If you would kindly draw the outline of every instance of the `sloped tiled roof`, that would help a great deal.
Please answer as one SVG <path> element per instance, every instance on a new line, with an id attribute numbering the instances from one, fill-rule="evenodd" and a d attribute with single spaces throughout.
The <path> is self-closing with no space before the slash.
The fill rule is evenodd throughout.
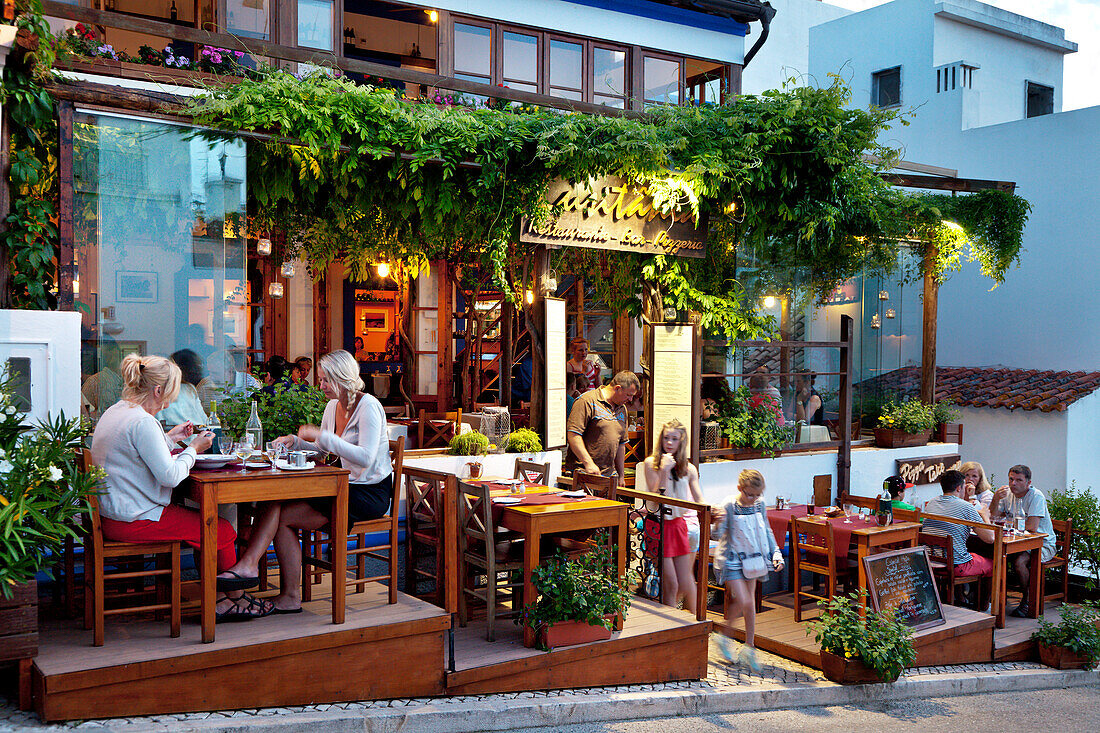
<path id="1" fill-rule="evenodd" d="M 1014 369 L 995 367 L 974 368 L 962 367 L 936 367 L 936 400 L 950 398 L 961 406 L 1032 410 L 1047 412 L 1064 411 L 1074 402 L 1100 388 L 1100 372 L 1080 372 Z M 920 387 L 920 366 L 910 366 L 891 371 L 862 382 L 861 386 L 908 394 L 917 394 Z"/>

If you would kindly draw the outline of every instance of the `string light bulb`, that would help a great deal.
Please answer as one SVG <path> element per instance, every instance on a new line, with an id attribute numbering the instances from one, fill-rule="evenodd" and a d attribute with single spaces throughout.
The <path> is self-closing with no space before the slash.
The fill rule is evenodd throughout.
<path id="1" fill-rule="evenodd" d="M 764 307 L 770 309 L 774 307 L 776 303 L 776 297 L 769 295 L 764 297 L 763 302 Z"/>
<path id="2" fill-rule="evenodd" d="M 525 300 L 528 305 L 533 304 L 534 300 L 534 292 L 531 290 L 527 290 L 525 294 Z"/>

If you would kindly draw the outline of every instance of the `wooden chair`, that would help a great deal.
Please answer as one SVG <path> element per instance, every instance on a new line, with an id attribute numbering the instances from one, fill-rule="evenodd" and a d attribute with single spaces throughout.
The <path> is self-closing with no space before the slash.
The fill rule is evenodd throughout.
<path id="1" fill-rule="evenodd" d="M 513 546 L 522 547 L 522 540 L 511 533 L 498 531 L 494 524 L 490 489 L 484 484 L 469 484 L 459 481 L 458 485 L 459 539 L 459 577 L 461 585 L 458 610 L 460 626 L 465 626 L 469 617 L 468 598 L 475 598 L 486 604 L 487 641 L 495 641 L 495 619 L 502 616 L 512 616 L 522 608 L 523 568 L 522 556 L 514 559 L 509 551 Z M 512 609 L 498 610 L 498 599 L 508 592 L 512 602 Z M 497 559 L 502 553 L 507 559 Z M 502 551 L 501 543 L 508 543 Z"/>
<path id="2" fill-rule="evenodd" d="M 514 470 L 514 478 L 519 478 L 531 483 L 547 486 L 550 472 L 550 462 L 540 463 L 516 459 Z"/>
<path id="3" fill-rule="evenodd" d="M 943 589 L 943 600 L 950 605 L 954 605 L 954 588 L 960 585 L 965 585 L 975 582 L 983 583 L 988 581 L 990 595 L 992 591 L 992 577 L 984 577 L 980 575 L 957 575 L 954 560 L 953 542 L 950 536 L 931 530 L 919 532 L 919 542 L 929 549 L 932 570 L 934 575 L 940 582 Z"/>
<path id="4" fill-rule="evenodd" d="M 399 557 L 399 514 L 401 491 L 401 481 L 405 438 L 401 437 L 394 441 L 389 441 L 390 458 L 393 471 L 390 510 L 388 515 L 381 518 L 356 522 L 349 527 L 348 538 L 354 537 L 356 542 L 354 548 L 348 550 L 348 558 L 355 557 L 355 575 L 347 581 L 347 586 L 355 588 L 357 593 L 363 593 L 367 583 L 385 580 L 389 590 L 388 604 L 397 603 L 397 584 Z M 303 583 L 302 595 L 303 601 L 311 601 L 311 587 L 318 573 L 310 570 L 311 566 L 329 572 L 334 571 L 331 561 L 322 558 L 320 532 L 305 531 L 303 535 L 302 571 Z M 388 571 L 379 575 L 365 576 L 367 557 L 387 562 Z M 388 538 L 384 544 L 367 545 L 366 535 L 385 532 Z"/>
<path id="5" fill-rule="evenodd" d="M 408 407 L 405 405 L 392 405 L 388 406 L 384 406 L 384 411 L 387 417 L 403 418 L 408 417 Z"/>
<path id="6" fill-rule="evenodd" d="M 612 490 L 617 487 L 617 477 L 614 475 L 606 477 L 598 474 L 592 474 L 579 470 L 575 470 L 572 477 L 572 486 L 574 490 L 579 490 L 600 498 L 610 498 Z"/>
<path id="7" fill-rule="evenodd" d="M 419 413 L 417 449 L 448 447 L 451 437 L 458 433 L 462 415 L 462 410 L 446 412 L 428 412 L 422 409 Z M 437 424 L 432 421 L 446 421 L 450 424 Z"/>
<path id="8" fill-rule="evenodd" d="M 807 598 L 819 601 L 830 601 L 836 594 L 837 586 L 842 577 L 849 582 L 852 570 L 851 566 L 840 567 L 837 560 L 832 526 L 827 522 L 818 523 L 806 518 L 793 518 L 792 546 L 790 554 L 791 568 L 794 584 L 794 606 L 796 623 L 802 621 L 802 599 Z M 826 581 L 826 596 L 804 590 L 801 580 L 801 571 L 807 571 L 818 576 L 824 576 Z"/>
<path id="9" fill-rule="evenodd" d="M 84 628 L 93 630 L 93 646 L 104 646 L 105 616 L 126 613 L 168 610 L 170 614 L 170 637 L 180 637 L 181 604 L 180 542 L 135 543 L 104 540 L 97 494 L 88 497 L 91 510 L 85 517 L 84 558 L 85 593 L 84 598 Z M 149 577 L 155 578 L 157 583 L 157 602 L 145 605 L 105 609 L 106 581 L 132 581 Z M 85 472 L 94 467 L 89 450 L 83 450 L 82 457 Z M 121 571 L 107 572 L 107 566 L 115 566 L 128 560 L 128 567 Z M 155 569 L 144 569 L 147 556 L 155 556 Z M 126 598 L 134 594 L 117 594 L 112 598 Z M 135 570 L 134 560 L 139 563 Z"/>
<path id="10" fill-rule="evenodd" d="M 405 593 L 416 596 L 419 582 L 430 579 L 434 582 L 433 602 L 437 605 L 443 606 L 444 589 L 442 580 L 445 576 L 443 536 L 444 509 L 443 504 L 445 492 L 455 490 L 456 478 L 452 475 L 428 470 L 404 467 L 403 478 L 406 506 L 406 537 Z M 431 572 L 420 567 L 420 560 L 426 557 L 434 557 L 435 565 Z"/>
<path id="11" fill-rule="evenodd" d="M 1042 570 L 1039 582 L 1039 598 L 1044 608 L 1047 601 L 1061 600 L 1065 603 L 1068 599 L 1068 559 L 1070 554 L 1073 532 L 1072 520 L 1055 520 L 1051 519 L 1056 539 L 1056 554 L 1051 560 L 1042 563 Z M 1062 568 L 1062 580 L 1060 592 L 1048 594 L 1045 592 L 1046 570 Z M 1040 613 L 1044 610 L 1040 608 Z"/>

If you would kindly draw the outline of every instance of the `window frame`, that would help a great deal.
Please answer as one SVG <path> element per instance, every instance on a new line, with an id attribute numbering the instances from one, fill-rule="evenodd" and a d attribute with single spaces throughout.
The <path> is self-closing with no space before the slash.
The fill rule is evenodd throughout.
<path id="1" fill-rule="evenodd" d="M 1029 80 L 1025 80 L 1025 111 L 1024 109 L 1025 119 L 1030 119 L 1049 115 L 1054 113 L 1055 86 Z M 1031 105 L 1030 101 L 1033 88 L 1040 90 L 1044 90 L 1049 91 L 1049 111 L 1045 111 L 1035 114 L 1031 114 Z"/>
<path id="2" fill-rule="evenodd" d="M 646 83 L 645 78 L 645 61 L 649 58 L 678 63 L 678 77 L 677 106 L 685 106 L 685 66 L 686 68 L 685 57 L 657 51 L 641 49 L 639 76 L 641 85 L 636 94 L 643 107 L 652 104 L 669 104 L 664 101 L 646 99 L 645 94 Z"/>
<path id="3" fill-rule="evenodd" d="M 489 77 L 488 86 L 495 86 L 498 82 L 497 77 L 502 71 L 502 65 L 498 59 L 496 48 L 500 32 L 498 24 L 474 18 L 468 18 L 464 16 L 451 16 L 450 21 L 450 69 L 452 78 L 458 78 L 458 74 L 462 74 L 466 77 L 474 77 L 483 78 L 482 74 L 474 72 L 460 71 L 456 66 L 456 57 L 457 37 L 454 26 L 460 24 L 489 29 Z"/>
<path id="4" fill-rule="evenodd" d="M 881 109 L 892 109 L 902 106 L 903 95 L 902 78 L 902 65 L 897 65 L 883 68 L 876 71 L 872 72 L 871 97 L 871 104 Z M 897 101 L 891 104 L 887 105 L 880 104 L 881 95 L 880 88 L 880 81 L 888 74 L 896 71 L 898 80 L 898 88 Z"/>

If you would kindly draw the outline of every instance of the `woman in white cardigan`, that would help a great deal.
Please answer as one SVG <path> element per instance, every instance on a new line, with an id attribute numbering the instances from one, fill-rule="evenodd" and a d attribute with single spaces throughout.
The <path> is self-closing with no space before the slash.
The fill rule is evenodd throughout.
<path id="1" fill-rule="evenodd" d="M 307 449 L 321 450 L 338 456 L 342 467 L 350 470 L 348 508 L 349 523 L 382 517 L 389 511 L 392 493 L 392 473 L 385 413 L 380 401 L 364 392 L 358 364 L 349 352 L 337 350 L 320 358 L 317 363 L 318 386 L 329 399 L 320 426 L 303 425 L 296 436 L 283 436 L 273 442 L 296 450 Z M 324 530 L 329 524 L 331 499 L 317 499 L 268 504 L 253 530 L 249 544 L 232 571 L 246 578 L 258 577 L 258 565 L 272 540 L 279 560 L 281 594 L 274 599 L 274 613 L 297 613 L 301 611 L 301 547 L 296 530 Z"/>

